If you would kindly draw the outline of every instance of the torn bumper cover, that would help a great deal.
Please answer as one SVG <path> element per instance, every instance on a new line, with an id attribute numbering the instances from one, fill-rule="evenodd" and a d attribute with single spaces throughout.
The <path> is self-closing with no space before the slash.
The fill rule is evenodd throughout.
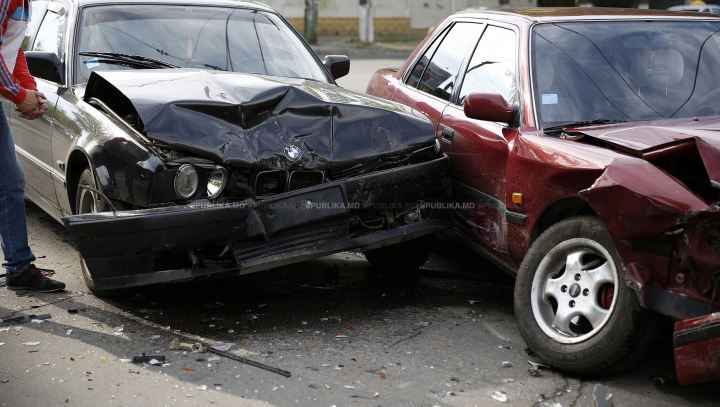
<path id="1" fill-rule="evenodd" d="M 421 210 L 422 220 L 406 224 L 398 220 L 390 227 L 373 231 L 352 228 L 353 220 L 362 214 L 384 212 L 398 208 L 422 207 L 422 202 L 447 199 L 450 186 L 447 174 L 447 156 L 430 161 L 327 183 L 262 199 L 250 199 L 233 203 L 212 204 L 208 201 L 196 201 L 190 205 L 165 207 L 122 212 L 108 212 L 65 217 L 63 221 L 74 238 L 98 289 L 111 289 L 213 277 L 222 277 L 245 274 L 355 248 L 371 249 L 408 240 L 428 234 L 451 229 L 449 222 L 433 211 Z"/>

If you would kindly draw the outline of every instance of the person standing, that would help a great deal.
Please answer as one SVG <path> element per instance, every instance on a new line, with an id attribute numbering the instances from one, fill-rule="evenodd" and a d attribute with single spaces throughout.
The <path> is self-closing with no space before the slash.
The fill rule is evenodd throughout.
<path id="1" fill-rule="evenodd" d="M 26 289 L 44 292 L 58 291 L 65 289 L 65 283 L 47 278 L 32 262 L 36 259 L 28 245 L 26 216 L 24 202 L 24 174 L 16 153 L 12 136 L 6 114 L 0 104 L 0 241 L 5 260 L 2 265 L 6 270 L 6 287 L 11 290 Z M 30 7 L 28 0 L 0 0 L 0 95 L 15 103 L 19 118 L 27 120 L 34 120 L 41 117 L 48 108 L 44 103 L 45 96 L 37 90 L 35 81 L 28 71 L 27 64 L 21 45 L 26 31 Z"/>

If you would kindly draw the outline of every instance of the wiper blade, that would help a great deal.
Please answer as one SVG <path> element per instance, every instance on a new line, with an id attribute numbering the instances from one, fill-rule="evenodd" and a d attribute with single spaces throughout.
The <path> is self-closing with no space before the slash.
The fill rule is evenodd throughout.
<path id="1" fill-rule="evenodd" d="M 548 127 L 543 128 L 543 132 L 555 132 L 563 130 L 566 128 L 593 125 L 601 125 L 605 124 L 622 123 L 627 121 L 625 120 L 595 119 L 597 120 L 584 121 L 572 122 L 560 125 Z"/>
<path id="2" fill-rule="evenodd" d="M 151 68 L 157 68 L 161 67 L 166 68 L 180 68 L 179 66 L 141 55 L 130 55 L 121 53 L 109 52 L 80 52 L 79 55 L 84 56 L 107 58 L 107 59 L 114 60 Z"/>

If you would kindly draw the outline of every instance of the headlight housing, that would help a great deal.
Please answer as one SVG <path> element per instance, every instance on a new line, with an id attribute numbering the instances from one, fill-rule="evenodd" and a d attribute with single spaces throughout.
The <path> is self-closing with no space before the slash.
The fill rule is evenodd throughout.
<path id="1" fill-rule="evenodd" d="M 208 175 L 207 190 L 208 197 L 211 199 L 218 197 L 222 192 L 227 183 L 228 175 L 227 171 L 224 167 L 220 166 L 216 166 L 214 170 Z"/>
<path id="2" fill-rule="evenodd" d="M 175 191 L 178 197 L 182 199 L 189 199 L 195 196 L 198 189 L 199 179 L 199 174 L 193 165 L 187 164 L 183 164 L 178 170 L 175 175 L 174 184 Z"/>

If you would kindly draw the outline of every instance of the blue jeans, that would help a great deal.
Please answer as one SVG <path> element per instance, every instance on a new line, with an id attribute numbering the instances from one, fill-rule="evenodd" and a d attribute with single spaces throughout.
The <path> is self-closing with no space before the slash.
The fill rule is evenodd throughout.
<path id="1" fill-rule="evenodd" d="M 14 144 L 7 118 L 0 104 L 0 242 L 5 260 L 2 266 L 11 273 L 19 273 L 25 270 L 35 258 L 28 244 L 24 192 L 25 179 L 23 171 L 15 151 Z"/>

